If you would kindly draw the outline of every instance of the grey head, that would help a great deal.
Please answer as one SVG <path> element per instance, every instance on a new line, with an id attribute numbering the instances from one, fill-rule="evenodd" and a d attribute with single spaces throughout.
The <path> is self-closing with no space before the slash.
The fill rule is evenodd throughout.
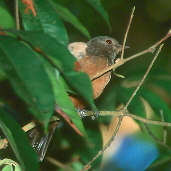
<path id="1" fill-rule="evenodd" d="M 115 60 L 117 55 L 121 50 L 122 49 L 122 45 L 120 45 L 118 41 L 113 38 L 112 38 L 108 36 L 99 36 L 97 37 L 96 37 L 87 42 L 86 54 L 89 56 L 96 56 L 103 57 L 103 56 L 108 58 L 109 59 L 109 63 L 110 65 L 113 64 Z"/>

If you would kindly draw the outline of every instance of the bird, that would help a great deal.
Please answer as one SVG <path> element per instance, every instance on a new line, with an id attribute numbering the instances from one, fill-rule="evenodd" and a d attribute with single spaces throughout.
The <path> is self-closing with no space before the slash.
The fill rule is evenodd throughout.
<path id="1" fill-rule="evenodd" d="M 77 71 L 79 71 L 87 73 L 90 79 L 94 78 L 95 75 L 100 72 L 104 70 L 109 66 L 115 63 L 119 60 L 119 52 L 121 52 L 122 48 L 122 46 L 116 39 L 109 36 L 98 36 L 91 39 L 87 42 L 75 42 L 68 44 L 68 48 L 72 55 L 77 59 L 78 67 Z M 111 78 L 111 72 L 108 72 L 93 81 L 92 80 L 93 94 L 94 99 L 97 99 L 101 94 L 106 86 L 109 82 Z M 83 109 L 85 108 L 85 104 L 79 99 L 71 96 L 71 100 L 72 100 L 76 108 Z M 125 46 L 126 49 L 129 46 Z"/>
<path id="2" fill-rule="evenodd" d="M 76 58 L 78 63 L 79 63 L 80 67 L 77 71 L 82 71 L 87 73 L 89 75 L 90 79 L 98 72 L 102 70 L 110 65 L 114 64 L 117 58 L 118 53 L 121 51 L 122 47 L 117 40 L 111 37 L 107 36 L 97 36 L 88 41 L 87 43 L 83 42 L 77 42 L 71 43 L 68 45 L 68 49 L 72 55 Z M 57 122 L 54 122 L 50 123 L 48 134 L 44 135 L 43 134 L 40 126 L 38 126 L 29 131 L 28 134 L 32 145 L 36 152 L 38 153 L 40 162 L 41 160 L 42 162 L 44 158 L 49 144 L 51 140 L 56 128 L 58 127 L 58 123 Z M 92 82 L 92 83 L 94 98 L 95 99 L 99 97 L 110 80 L 111 76 L 111 75 L 110 71 L 99 78 L 93 81 Z M 74 97 L 70 96 L 71 99 L 77 109 L 81 111 L 86 107 L 83 101 Z"/>

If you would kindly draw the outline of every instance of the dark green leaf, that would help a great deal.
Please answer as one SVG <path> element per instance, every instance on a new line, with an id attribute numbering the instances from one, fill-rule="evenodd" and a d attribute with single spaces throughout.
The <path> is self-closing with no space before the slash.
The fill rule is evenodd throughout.
<path id="1" fill-rule="evenodd" d="M 87 120 L 85 125 L 87 132 L 88 136 L 88 140 L 86 144 L 86 146 L 77 149 L 80 157 L 80 159 L 83 163 L 87 163 L 101 150 L 103 145 L 102 141 L 102 137 L 98 126 L 98 123 L 93 122 L 95 121 L 91 121 Z M 101 162 L 102 158 L 102 156 L 101 155 L 98 159 L 93 162 L 92 167 L 94 169 L 95 169 L 99 170 L 99 166 Z"/>
<path id="2" fill-rule="evenodd" d="M 11 28 L 15 28 L 15 22 L 13 18 L 10 14 L 6 6 L 4 1 L 1 1 L 0 4 L 0 19 L 1 17 L 0 22 L 0 28 L 6 29 Z"/>
<path id="3" fill-rule="evenodd" d="M 52 2 L 54 7 L 55 7 L 56 11 L 59 15 L 59 16 L 65 20 L 65 21 L 70 23 L 77 29 L 82 33 L 88 38 L 90 39 L 90 35 L 88 31 L 82 24 L 78 19 L 78 18 L 73 15 L 68 9 L 57 3 L 53 3 L 53 1 L 50 2 Z"/>
<path id="4" fill-rule="evenodd" d="M 116 101 L 117 91 L 116 93 L 115 88 L 112 83 L 113 82 L 110 82 L 105 89 L 102 95 L 97 99 L 96 103 L 99 110 L 101 110 L 112 111 L 116 109 Z"/>
<path id="5" fill-rule="evenodd" d="M 153 108 L 156 112 L 156 116 L 157 114 L 160 118 L 160 112 L 162 109 L 164 116 L 164 118 L 166 122 L 171 122 L 171 111 L 167 104 L 164 101 L 161 97 L 151 91 L 150 91 L 146 89 L 142 89 L 141 93 L 142 95 L 148 102 Z"/>
<path id="6" fill-rule="evenodd" d="M 47 65 L 46 66 L 48 73 L 49 77 L 51 80 L 53 87 L 55 98 L 56 103 L 62 110 L 64 112 L 68 115 L 75 125 L 80 131 L 83 135 L 86 135 L 86 133 L 82 122 L 79 115 L 77 114 L 76 110 L 65 89 L 63 86 L 62 79 L 60 79 L 60 74 L 57 70 L 55 71 L 51 66 Z"/>
<path id="7" fill-rule="evenodd" d="M 42 63 L 38 56 L 34 51 L 23 43 L 11 37 L 5 36 L 0 36 L 0 51 L 2 55 L 0 55 L 0 62 L 3 69 L 12 85 L 15 90 L 20 97 L 22 97 L 29 106 L 32 112 L 35 116 L 36 117 L 47 126 L 49 120 L 53 113 L 54 109 L 54 99 L 52 87 L 50 81 Z"/>
<path id="8" fill-rule="evenodd" d="M 67 48 L 67 47 L 61 44 L 55 39 L 45 34 L 38 32 L 16 32 L 19 36 L 26 41 L 28 41 L 35 48 L 37 48 L 44 53 L 46 57 L 50 62 L 54 66 L 62 73 L 64 78 L 75 91 L 79 93 L 82 98 L 90 105 L 93 110 L 96 110 L 96 107 L 94 103 L 93 96 L 93 92 L 90 79 L 89 78 L 87 74 L 80 72 L 78 72 L 74 71 L 74 65 L 76 61 L 75 57 L 73 57 Z"/>
<path id="9" fill-rule="evenodd" d="M 0 67 L 0 80 L 6 79 L 6 76 L 2 69 Z"/>
<path id="10" fill-rule="evenodd" d="M 133 99 L 129 105 L 128 108 L 128 110 L 134 114 L 135 114 L 142 117 L 146 117 L 146 113 L 144 107 L 144 106 L 139 97 L 140 92 L 138 92 L 138 93 Z M 129 88 L 120 87 L 118 86 L 115 91 L 118 92 L 117 95 L 118 102 L 120 102 L 120 104 L 124 104 L 122 103 L 126 104 L 131 96 L 134 90 L 135 89 Z"/>
<path id="11" fill-rule="evenodd" d="M 30 145 L 28 140 L 26 136 L 20 127 L 10 115 L 4 109 L 0 108 L 0 127 L 4 134 L 7 138 L 16 156 L 20 163 L 23 170 L 26 171 L 38 171 L 39 165 L 37 156 Z"/>
<path id="12" fill-rule="evenodd" d="M 111 25 L 109 19 L 109 17 L 106 11 L 103 7 L 100 1 L 101 0 L 86 0 L 96 11 L 100 13 L 100 14 L 104 19 L 108 25 L 108 26 L 111 31 Z"/>
<path id="13" fill-rule="evenodd" d="M 79 93 L 82 98 L 84 98 L 86 102 L 88 102 L 91 107 L 94 111 L 96 111 L 96 107 L 94 103 L 93 96 L 93 90 L 91 84 L 91 82 L 88 75 L 82 72 L 76 72 L 72 71 L 74 72 L 69 72 L 65 73 L 65 77 L 64 78 L 68 81 L 69 85 L 71 85 L 74 89 L 75 90 Z"/>
<path id="14" fill-rule="evenodd" d="M 63 23 L 60 19 L 58 15 L 55 10 L 48 1 L 44 0 L 34 0 L 33 6 L 33 10 L 25 10 L 28 8 L 26 3 L 22 3 L 25 1 L 19 1 L 20 3 L 20 9 L 23 22 L 22 21 L 25 30 L 32 31 L 42 31 L 53 37 L 59 41 L 64 44 L 68 44 L 68 38 L 66 30 Z"/>

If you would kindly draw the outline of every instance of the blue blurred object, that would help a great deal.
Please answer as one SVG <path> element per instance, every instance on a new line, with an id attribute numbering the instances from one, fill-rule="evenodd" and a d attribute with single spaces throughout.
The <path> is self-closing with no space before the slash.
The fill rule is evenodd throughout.
<path id="1" fill-rule="evenodd" d="M 149 167 L 150 165 L 159 155 L 157 148 L 152 142 L 145 140 L 136 138 L 135 136 L 128 136 L 123 139 L 121 144 L 117 152 L 113 155 L 109 161 L 107 161 L 102 171 L 143 171 Z"/>

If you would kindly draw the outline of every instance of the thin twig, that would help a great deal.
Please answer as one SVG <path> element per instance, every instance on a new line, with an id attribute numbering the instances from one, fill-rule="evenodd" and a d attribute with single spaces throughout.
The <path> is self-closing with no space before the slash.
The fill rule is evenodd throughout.
<path id="1" fill-rule="evenodd" d="M 157 51 L 153 59 L 148 68 L 143 77 L 139 83 L 134 91 L 126 104 L 124 108 L 126 110 L 128 106 L 131 102 L 137 93 L 140 88 L 144 82 L 152 67 L 160 52 L 164 44 L 162 44 Z"/>
<path id="2" fill-rule="evenodd" d="M 125 48 L 125 46 L 128 34 L 130 27 L 130 26 L 132 22 L 133 16 L 134 16 L 135 6 L 134 6 L 132 10 L 131 14 L 128 25 L 126 31 L 124 38 L 123 44 L 122 47 L 121 55 L 120 59 L 123 60 Z"/>
<path id="3" fill-rule="evenodd" d="M 19 30 L 20 30 L 20 26 L 19 13 L 19 6 L 18 8 L 19 5 L 18 0 L 15 0 L 15 11 L 16 25 L 16 29 Z"/>
<path id="4" fill-rule="evenodd" d="M 65 171 L 75 171 L 73 169 L 65 164 L 64 164 L 57 160 L 49 156 L 48 155 L 45 159 L 49 162 L 55 166 L 60 168 L 64 170 Z"/>
<path id="5" fill-rule="evenodd" d="M 171 147 L 166 144 L 162 141 L 156 136 L 155 136 L 151 130 L 148 126 L 147 124 L 144 124 L 145 127 L 149 136 L 156 142 L 166 148 L 171 152 Z"/>
<path id="6" fill-rule="evenodd" d="M 139 121 L 147 124 L 159 126 L 166 127 L 171 127 L 171 123 L 162 121 L 156 121 L 144 118 L 127 112 L 126 111 L 124 116 L 126 116 Z M 99 111 L 99 116 L 111 116 L 118 117 L 122 115 L 123 115 L 123 110 L 119 110 L 121 111 Z M 94 111 L 88 111 L 86 114 L 89 116 L 93 115 L 94 113 Z"/>
<path id="7" fill-rule="evenodd" d="M 127 58 L 126 59 L 120 60 L 116 63 L 108 67 L 104 70 L 98 73 L 90 79 L 92 80 L 92 81 L 98 78 L 103 75 L 107 72 L 108 72 L 113 69 L 114 69 L 114 70 L 120 66 L 121 66 L 127 62 L 134 59 L 147 53 L 149 53 L 153 52 L 156 47 L 159 46 L 159 45 L 170 37 L 171 37 L 171 32 L 169 29 L 169 31 L 164 37 L 149 48 L 142 51 L 138 53 Z"/>
<path id="8" fill-rule="evenodd" d="M 166 144 L 167 140 L 167 130 L 165 126 L 163 126 L 163 143 Z M 164 117 L 163 110 L 160 110 L 161 120 L 163 123 L 165 121 Z"/>

